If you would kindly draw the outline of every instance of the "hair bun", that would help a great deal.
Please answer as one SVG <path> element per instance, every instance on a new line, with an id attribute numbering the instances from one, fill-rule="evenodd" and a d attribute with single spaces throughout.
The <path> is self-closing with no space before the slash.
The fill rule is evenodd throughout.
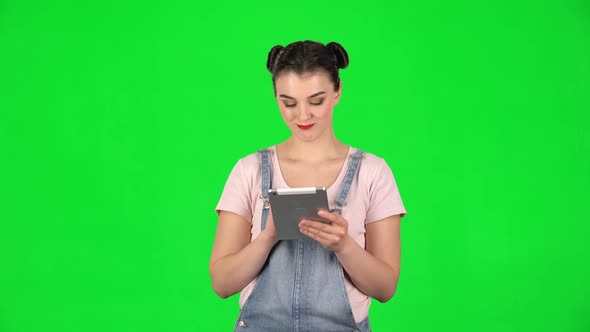
<path id="1" fill-rule="evenodd" d="M 284 48 L 284 47 L 280 45 L 277 45 L 272 48 L 268 54 L 267 65 L 267 69 L 272 73 L 274 70 L 276 63 L 281 52 Z"/>
<path id="2" fill-rule="evenodd" d="M 344 48 L 338 43 L 334 42 L 329 42 L 326 46 L 334 55 L 335 56 L 336 64 L 337 67 L 342 69 L 347 67 L 349 63 L 349 60 L 348 55 Z"/>

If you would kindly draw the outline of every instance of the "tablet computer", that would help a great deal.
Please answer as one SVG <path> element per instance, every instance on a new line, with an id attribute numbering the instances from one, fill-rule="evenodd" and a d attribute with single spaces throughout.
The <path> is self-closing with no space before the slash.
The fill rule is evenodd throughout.
<path id="1" fill-rule="evenodd" d="M 299 222 L 303 219 L 313 220 L 327 223 L 331 223 L 327 219 L 320 217 L 317 213 L 320 208 L 329 211 L 327 193 L 325 187 L 305 187 L 301 188 L 275 189 L 269 189 L 269 199 L 273 218 L 277 234 L 278 240 L 301 239 L 307 237 L 299 231 Z"/>

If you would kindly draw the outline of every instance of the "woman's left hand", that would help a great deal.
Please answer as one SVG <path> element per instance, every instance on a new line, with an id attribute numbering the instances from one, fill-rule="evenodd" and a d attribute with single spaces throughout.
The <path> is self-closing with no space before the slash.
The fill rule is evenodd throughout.
<path id="1" fill-rule="evenodd" d="M 300 232 L 321 243 L 325 247 L 337 253 L 345 247 L 351 239 L 348 233 L 348 221 L 341 216 L 338 212 L 330 212 L 323 210 L 319 210 L 318 215 L 330 221 L 331 224 L 304 219 L 299 224 Z"/>

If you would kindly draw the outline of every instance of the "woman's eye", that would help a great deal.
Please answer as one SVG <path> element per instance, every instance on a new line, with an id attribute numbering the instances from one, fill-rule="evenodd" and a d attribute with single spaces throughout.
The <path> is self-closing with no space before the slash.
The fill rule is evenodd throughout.
<path id="1" fill-rule="evenodd" d="M 310 101 L 310 104 L 316 106 L 317 106 L 321 105 L 324 101 L 324 99 L 320 99 L 322 100 L 316 100 Z M 296 106 L 298 104 L 294 103 L 290 103 L 292 104 L 286 103 L 284 103 L 285 107 L 290 108 L 292 108 Z"/>

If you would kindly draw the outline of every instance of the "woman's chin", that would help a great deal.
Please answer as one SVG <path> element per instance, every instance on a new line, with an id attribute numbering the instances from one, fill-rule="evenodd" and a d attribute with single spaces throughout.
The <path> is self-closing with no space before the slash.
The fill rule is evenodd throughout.
<path id="1" fill-rule="evenodd" d="M 318 136 L 311 133 L 303 133 L 299 132 L 297 133 L 293 133 L 293 136 L 297 138 L 299 140 L 303 142 L 313 142 L 317 137 L 315 136 Z"/>

